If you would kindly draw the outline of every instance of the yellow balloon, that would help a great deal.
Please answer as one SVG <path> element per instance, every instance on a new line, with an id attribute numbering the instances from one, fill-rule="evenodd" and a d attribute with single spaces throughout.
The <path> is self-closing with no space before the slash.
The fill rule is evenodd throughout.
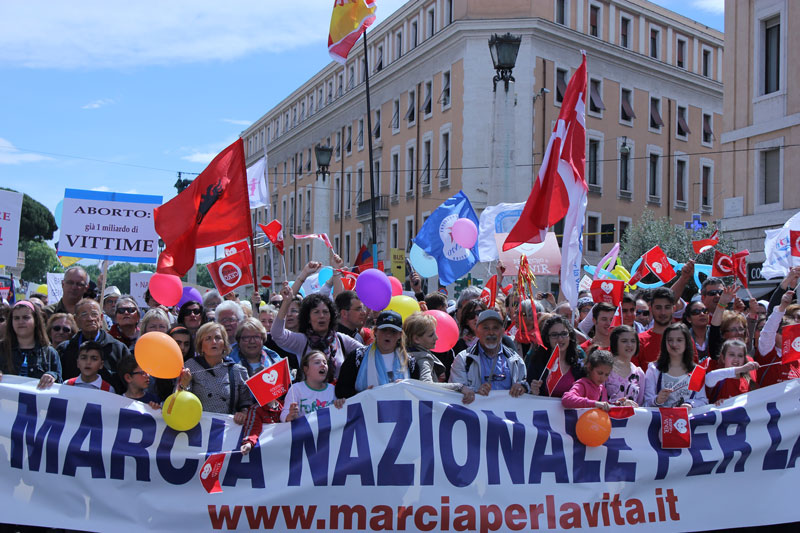
<path id="1" fill-rule="evenodd" d="M 162 407 L 162 415 L 164 420 L 169 427 L 177 431 L 187 431 L 192 429 L 200 422 L 203 410 L 200 400 L 193 394 L 187 391 L 179 390 L 168 397 L 165 401 Z"/>
<path id="2" fill-rule="evenodd" d="M 403 320 L 403 321 L 414 312 L 420 311 L 419 303 L 414 298 L 404 295 L 398 295 L 392 297 L 389 304 L 385 309 L 394 311 L 400 314 Z"/>
<path id="3" fill-rule="evenodd" d="M 40 294 L 47 295 L 48 293 L 47 285 L 45 284 L 43 284 L 38 286 L 35 292 Z"/>
<path id="4" fill-rule="evenodd" d="M 618 265 L 610 272 L 614 275 L 619 279 L 625 281 L 626 283 L 625 287 L 625 291 L 630 291 L 631 289 L 635 289 L 635 285 L 631 286 L 627 284 L 627 281 L 630 280 L 631 276 L 630 272 L 622 265 Z"/>

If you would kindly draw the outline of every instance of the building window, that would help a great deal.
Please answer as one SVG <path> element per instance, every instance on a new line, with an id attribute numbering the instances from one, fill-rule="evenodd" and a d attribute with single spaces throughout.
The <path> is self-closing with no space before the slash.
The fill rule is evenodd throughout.
<path id="1" fill-rule="evenodd" d="M 686 68 L 686 53 L 687 43 L 685 40 L 678 38 L 677 41 L 677 60 L 676 65 L 680 68 Z"/>
<path id="2" fill-rule="evenodd" d="M 444 3 L 445 12 L 444 15 L 444 24 L 451 24 L 453 21 L 453 0 L 445 0 Z"/>
<path id="3" fill-rule="evenodd" d="M 435 31 L 435 7 L 431 7 L 427 12 L 426 23 L 426 38 L 430 38 L 434 35 Z"/>
<path id="4" fill-rule="evenodd" d="M 423 155 L 422 164 L 423 168 L 422 172 L 421 181 L 423 185 L 423 190 L 430 192 L 431 184 L 432 143 L 430 139 L 426 139 L 423 143 Z"/>
<path id="5" fill-rule="evenodd" d="M 418 22 L 415 20 L 411 22 L 410 32 L 411 32 L 410 38 L 411 40 L 410 46 L 410 50 L 416 48 L 418 44 Z"/>
<path id="6" fill-rule="evenodd" d="M 765 150 L 759 154 L 760 158 L 759 192 L 758 197 L 759 205 L 775 204 L 780 202 L 780 148 Z"/>
<path id="7" fill-rule="evenodd" d="M 334 179 L 334 216 L 340 216 L 341 192 L 341 181 L 338 175 Z"/>
<path id="8" fill-rule="evenodd" d="M 414 219 L 409 217 L 406 221 L 406 242 L 407 240 L 406 248 L 406 252 L 410 252 L 411 247 L 413 243 L 413 239 L 415 235 L 414 228 Z"/>
<path id="9" fill-rule="evenodd" d="M 391 160 L 391 192 L 392 196 L 397 197 L 399 194 L 399 153 L 392 153 Z"/>
<path id="10" fill-rule="evenodd" d="M 617 222 L 618 236 L 618 242 L 623 242 L 631 223 L 631 220 L 627 218 L 619 217 Z"/>
<path id="11" fill-rule="evenodd" d="M 660 132 L 664 124 L 661 115 L 661 99 L 656 97 L 650 97 L 650 107 L 649 128 L 656 131 Z"/>
<path id="12" fill-rule="evenodd" d="M 399 132 L 400 124 L 399 111 L 400 113 L 400 101 L 397 99 L 393 101 L 393 113 L 391 125 L 392 127 L 392 132 L 395 133 Z"/>
<path id="13" fill-rule="evenodd" d="M 599 169 L 600 159 L 600 139 L 589 139 L 586 167 L 587 175 L 587 182 L 591 191 L 595 186 L 599 190 L 601 186 Z"/>
<path id="14" fill-rule="evenodd" d="M 631 161 L 631 157 L 629 152 L 621 150 L 619 160 L 619 192 L 630 193 L 632 192 L 632 186 L 630 173 Z"/>
<path id="15" fill-rule="evenodd" d="M 764 52 L 763 59 L 763 77 L 764 81 L 763 94 L 769 94 L 780 90 L 780 17 L 776 16 L 763 22 L 764 30 L 763 29 L 764 41 L 763 48 Z"/>
<path id="16" fill-rule="evenodd" d="M 590 5 L 590 20 L 589 25 L 590 31 L 590 35 L 594 37 L 600 37 L 600 28 L 599 24 L 600 14 L 600 7 L 596 5 Z"/>
<path id="17" fill-rule="evenodd" d="M 364 118 L 358 120 L 358 128 L 357 145 L 359 150 L 363 150 L 364 146 Z"/>
<path id="18" fill-rule="evenodd" d="M 345 262 L 346 264 L 350 264 L 351 260 L 351 235 L 347 232 L 345 235 Z"/>
<path id="19" fill-rule="evenodd" d="M 363 200 L 364 178 L 364 171 L 363 167 L 357 168 L 356 187 L 356 195 L 355 199 L 356 205 Z"/>
<path id="20" fill-rule="evenodd" d="M 442 92 L 439 99 L 443 109 L 450 107 L 451 94 L 451 90 L 450 86 L 451 80 L 451 75 L 450 71 L 445 71 L 442 75 Z"/>
<path id="21" fill-rule="evenodd" d="M 352 126 L 348 125 L 346 131 L 347 132 L 346 136 L 345 151 L 346 155 L 350 155 L 352 152 Z"/>
<path id="22" fill-rule="evenodd" d="M 396 33 L 395 40 L 395 60 L 400 59 L 403 54 L 403 36 L 402 31 Z"/>
<path id="23" fill-rule="evenodd" d="M 677 111 L 677 126 L 676 133 L 677 137 L 685 139 L 691 132 L 688 126 L 687 115 L 687 111 L 686 107 L 678 106 Z"/>
<path id="24" fill-rule="evenodd" d="M 687 187 L 688 183 L 687 176 L 687 162 L 682 159 L 677 159 L 675 169 L 675 207 L 685 209 L 687 208 Z"/>
<path id="25" fill-rule="evenodd" d="M 335 235 L 334 238 L 333 245 L 334 243 L 334 249 L 337 254 L 341 254 L 342 252 L 340 246 L 340 239 L 339 235 Z"/>
<path id="26" fill-rule="evenodd" d="M 559 104 L 563 101 L 564 96 L 566 92 L 567 84 L 567 79 L 568 73 L 567 69 L 557 68 L 556 71 L 556 87 L 555 102 Z"/>
<path id="27" fill-rule="evenodd" d="M 657 29 L 651 28 L 650 33 L 650 57 L 655 59 L 659 59 L 660 55 L 660 31 Z"/>
<path id="28" fill-rule="evenodd" d="M 337 97 L 339 97 L 343 95 L 343 74 L 339 74 L 338 77 L 337 93 Z"/>
<path id="29" fill-rule="evenodd" d="M 711 77 L 711 51 L 706 49 L 702 50 L 702 75 L 706 77 Z"/>
<path id="30" fill-rule="evenodd" d="M 600 115 L 605 108 L 602 98 L 602 85 L 600 80 L 594 79 L 590 79 L 590 92 L 589 111 Z"/>
<path id="31" fill-rule="evenodd" d="M 705 212 L 712 212 L 712 183 L 713 175 L 711 166 L 707 165 L 703 165 L 701 168 L 701 177 L 700 192 L 701 196 L 700 200 L 701 210 Z"/>
<path id="32" fill-rule="evenodd" d="M 375 124 L 373 130 L 373 134 L 374 138 L 378 140 L 381 139 L 381 110 L 377 109 L 375 112 Z"/>
<path id="33" fill-rule="evenodd" d="M 587 216 L 586 235 L 586 248 L 588 252 L 599 252 L 600 248 L 600 214 L 590 214 Z"/>
<path id="34" fill-rule="evenodd" d="M 630 30 L 631 24 L 631 20 L 624 16 L 620 18 L 620 46 L 627 48 L 631 48 Z"/>
<path id="35" fill-rule="evenodd" d="M 438 174 L 440 189 L 449 186 L 449 169 L 450 137 L 450 131 L 441 132 L 440 145 L 441 162 L 440 164 Z"/>
<path id="36" fill-rule="evenodd" d="M 373 163 L 373 175 L 370 179 L 370 190 L 373 191 L 375 196 L 379 196 L 381 188 L 381 164 L 380 160 L 375 160 Z M 374 189 L 372 184 L 373 182 L 373 178 L 374 176 Z"/>
<path id="37" fill-rule="evenodd" d="M 703 123 L 702 142 L 705 144 L 711 144 L 713 139 L 712 119 L 712 115 L 708 114 L 703 114 Z"/>
<path id="38" fill-rule="evenodd" d="M 655 153 L 650 153 L 648 159 L 648 202 L 660 204 L 661 192 L 661 168 L 660 155 Z"/>
<path id="39" fill-rule="evenodd" d="M 352 89 L 355 85 L 355 70 L 354 66 L 350 66 L 348 72 L 348 89 Z"/>
<path id="40" fill-rule="evenodd" d="M 336 135 L 335 157 L 337 161 L 341 159 L 341 132 L 337 130 Z"/>
<path id="41" fill-rule="evenodd" d="M 344 203 L 344 213 L 346 217 L 350 214 L 352 203 L 352 176 L 350 172 L 346 172 L 345 176 Z"/>
<path id="42" fill-rule="evenodd" d="M 428 81 L 424 83 L 425 93 L 425 97 L 424 102 L 422 108 L 425 118 L 430 118 L 432 111 L 432 81 Z"/>
<path id="43" fill-rule="evenodd" d="M 566 0 L 555 0 L 555 22 L 562 25 L 566 25 Z"/>
<path id="44" fill-rule="evenodd" d="M 414 125 L 416 117 L 416 95 L 415 90 L 411 89 L 408 93 L 408 105 L 407 112 L 405 118 L 408 122 L 409 127 Z"/>
<path id="45" fill-rule="evenodd" d="M 406 160 L 407 176 L 406 184 L 407 184 L 406 190 L 407 196 L 413 194 L 415 187 L 416 176 L 415 167 L 415 159 L 416 155 L 414 146 L 408 146 L 407 149 L 407 156 Z"/>
<path id="46" fill-rule="evenodd" d="M 636 116 L 633 110 L 632 91 L 629 89 L 621 89 L 621 95 L 620 99 L 621 103 L 620 110 L 620 121 L 630 123 Z"/>
<path id="47" fill-rule="evenodd" d="M 383 66 L 383 45 L 378 45 L 377 48 L 375 64 L 375 71 L 378 72 L 382 70 Z"/>
<path id="48" fill-rule="evenodd" d="M 398 248 L 398 221 L 392 221 L 391 226 L 391 248 Z"/>

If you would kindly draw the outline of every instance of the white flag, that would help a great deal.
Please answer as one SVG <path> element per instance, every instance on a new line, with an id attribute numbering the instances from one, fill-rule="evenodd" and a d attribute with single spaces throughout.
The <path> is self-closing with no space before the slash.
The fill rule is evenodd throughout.
<path id="1" fill-rule="evenodd" d="M 790 236 L 790 230 L 796 231 L 800 230 L 800 212 L 798 212 L 787 221 L 782 228 L 769 230 L 765 230 L 766 237 L 764 249 L 766 258 L 762 266 L 761 274 L 765 279 L 769 279 L 786 276 L 792 264 Z"/>
<path id="2" fill-rule="evenodd" d="M 247 184 L 249 195 L 249 200 L 251 209 L 269 206 L 269 191 L 267 175 L 267 154 L 247 169 Z"/>
<path id="3" fill-rule="evenodd" d="M 480 215 L 479 224 L 478 253 L 481 261 L 493 261 L 498 259 L 498 251 L 495 234 L 507 234 L 516 223 L 523 210 L 525 203 L 502 203 L 495 205 L 486 207 Z"/>

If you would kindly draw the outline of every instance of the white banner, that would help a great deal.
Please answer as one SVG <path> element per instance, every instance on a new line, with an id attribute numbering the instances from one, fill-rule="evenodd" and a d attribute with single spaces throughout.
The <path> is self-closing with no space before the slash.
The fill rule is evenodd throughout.
<path id="1" fill-rule="evenodd" d="M 140 308 L 146 308 L 147 306 L 144 296 L 149 286 L 149 281 L 153 273 L 149 272 L 132 272 L 130 275 L 130 294 L 134 299 Z"/>
<path id="2" fill-rule="evenodd" d="M 0 190 L 0 265 L 13 268 L 17 266 L 20 225 L 23 194 L 4 190 Z"/>
<path id="3" fill-rule="evenodd" d="M 47 273 L 48 302 L 52 303 L 56 303 L 62 298 L 63 292 L 62 282 L 64 277 L 64 273 Z"/>
<path id="4" fill-rule="evenodd" d="M 269 195 L 269 188 L 267 176 L 267 170 L 268 166 L 266 153 L 263 157 L 247 169 L 247 185 L 249 197 L 250 208 L 253 209 L 268 206 L 270 202 Z"/>
<path id="5" fill-rule="evenodd" d="M 158 250 L 158 235 L 154 228 L 153 209 L 161 205 L 163 197 L 159 196 L 66 189 L 60 227 L 59 254 L 65 256 L 129 262 L 156 263 Z"/>
<path id="6" fill-rule="evenodd" d="M 486 207 L 480 215 L 479 224 L 479 231 L 478 246 L 479 256 L 482 262 L 493 261 L 498 260 L 498 248 L 495 241 L 495 234 L 503 234 L 507 236 L 518 220 L 524 207 L 525 201 L 520 203 L 502 203 L 495 205 Z"/>
<path id="7" fill-rule="evenodd" d="M 579 411 L 563 409 L 559 401 L 527 395 L 517 399 L 499 391 L 463 407 L 459 395 L 430 384 L 406 382 L 378 387 L 348 400 L 342 409 L 323 409 L 289 423 L 264 426 L 259 445 L 247 456 L 240 455 L 241 430 L 228 415 L 204 414 L 200 426 L 181 434 L 166 427 L 160 413 L 141 403 L 104 392 L 65 386 L 39 392 L 35 380 L 6 375 L 0 383 L 0 508 L 3 522 L 90 531 L 141 530 L 156 532 L 265 529 L 324 531 L 358 530 L 495 531 L 588 528 L 612 531 L 688 531 L 760 525 L 799 520 L 796 465 L 800 454 L 800 381 L 785 382 L 726 401 L 721 407 L 708 406 L 694 410 L 691 416 L 692 448 L 664 451 L 659 443 L 660 411 L 639 408 L 630 419 L 614 421 L 610 439 L 602 446 L 587 449 L 574 437 Z M 201 467 L 209 454 L 229 450 L 220 474 L 222 494 L 207 494 L 200 482 Z"/>

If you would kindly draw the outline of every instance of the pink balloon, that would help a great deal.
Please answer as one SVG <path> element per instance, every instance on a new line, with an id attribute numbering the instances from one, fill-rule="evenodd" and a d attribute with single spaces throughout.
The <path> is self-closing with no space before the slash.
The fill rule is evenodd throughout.
<path id="1" fill-rule="evenodd" d="M 168 307 L 176 305 L 180 301 L 183 294 L 182 282 L 178 276 L 168 274 L 156 273 L 151 276 L 149 283 L 149 290 L 152 297 L 159 303 Z"/>
<path id="2" fill-rule="evenodd" d="M 478 235 L 478 230 L 475 224 L 472 220 L 466 218 L 463 218 L 456 220 L 451 229 L 453 240 L 458 244 L 464 248 L 471 249 L 477 241 Z"/>
<path id="3" fill-rule="evenodd" d="M 391 284 L 392 292 L 392 296 L 397 296 L 403 294 L 403 288 L 402 284 L 399 279 L 393 276 L 387 276 Z"/>
<path id="4" fill-rule="evenodd" d="M 434 317 L 437 322 L 436 333 L 438 338 L 433 350 L 435 352 L 444 352 L 450 350 L 457 343 L 459 336 L 459 330 L 456 321 L 448 314 L 439 310 L 429 310 L 424 313 Z"/>

